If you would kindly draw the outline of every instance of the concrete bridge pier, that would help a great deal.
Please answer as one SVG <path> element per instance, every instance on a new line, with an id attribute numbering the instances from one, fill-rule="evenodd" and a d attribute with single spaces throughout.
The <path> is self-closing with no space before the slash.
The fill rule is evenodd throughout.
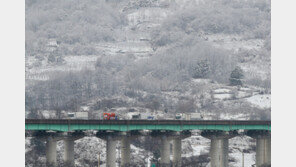
<path id="1" fill-rule="evenodd" d="M 130 165 L 130 137 L 128 136 L 123 136 L 121 140 L 121 166 L 124 167 L 129 167 Z"/>
<path id="2" fill-rule="evenodd" d="M 72 166 L 70 167 L 74 166 L 74 140 L 70 138 L 68 138 L 64 140 L 64 162 L 66 166 Z"/>
<path id="3" fill-rule="evenodd" d="M 57 140 L 53 138 L 49 137 L 46 141 L 46 166 L 49 167 L 56 167 L 57 165 L 57 153 L 56 149 L 57 145 Z"/>
<path id="4" fill-rule="evenodd" d="M 45 149 L 46 155 L 46 166 L 49 167 L 56 167 L 57 165 L 57 141 L 58 141 L 63 139 L 63 135 L 62 133 L 52 132 L 41 131 L 37 131 L 31 134 L 31 135 L 43 141 L 45 141 L 46 145 L 46 151 Z"/>
<path id="5" fill-rule="evenodd" d="M 181 142 L 182 144 L 181 137 L 177 137 L 173 139 L 173 167 L 181 167 L 181 162 L 182 158 L 181 160 L 182 147 Z"/>
<path id="6" fill-rule="evenodd" d="M 267 137 L 261 137 L 256 139 L 256 165 L 259 167 L 263 165 L 271 165 L 271 139 Z"/>
<path id="7" fill-rule="evenodd" d="M 75 166 L 74 151 L 74 144 L 75 140 L 77 140 L 83 137 L 84 135 L 84 133 L 80 132 L 69 132 L 65 135 L 64 140 L 64 162 L 65 166 L 69 167 L 73 167 Z"/>
<path id="8" fill-rule="evenodd" d="M 96 136 L 106 141 L 106 167 L 116 167 L 116 145 L 119 139 L 120 141 L 121 139 L 121 133 L 116 131 L 101 131 L 97 132 Z"/>
<path id="9" fill-rule="evenodd" d="M 117 140 L 113 139 L 112 137 L 108 137 L 106 143 L 107 141 L 106 148 L 106 167 L 116 167 L 116 148 Z"/>
<path id="10" fill-rule="evenodd" d="M 161 151 L 160 149 L 161 157 L 160 166 L 163 167 L 170 167 L 170 141 L 169 137 L 164 135 L 164 136 L 161 137 Z"/>
<path id="11" fill-rule="evenodd" d="M 263 166 L 264 165 L 271 165 L 271 136 L 270 131 L 247 131 L 247 135 L 255 139 L 256 139 L 256 166 L 259 167 Z"/>
<path id="12" fill-rule="evenodd" d="M 180 132 L 175 132 L 171 135 L 173 140 L 173 162 L 172 166 L 175 167 L 181 167 L 182 165 L 182 139 L 184 139 L 191 136 L 191 132 L 189 131 L 184 131 Z"/>
<path id="13" fill-rule="evenodd" d="M 228 145 L 229 147 L 228 139 L 224 138 L 212 138 L 211 141 L 210 153 L 211 161 L 211 167 L 228 167 Z"/>
<path id="14" fill-rule="evenodd" d="M 237 134 L 232 132 L 216 131 L 203 131 L 201 135 L 211 140 L 210 150 L 211 166 L 212 167 L 228 167 L 228 155 L 229 139 L 235 136 Z"/>

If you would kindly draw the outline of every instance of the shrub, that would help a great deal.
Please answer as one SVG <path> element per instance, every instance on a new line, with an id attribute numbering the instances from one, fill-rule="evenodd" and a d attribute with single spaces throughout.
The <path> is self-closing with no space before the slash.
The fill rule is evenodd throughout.
<path id="1" fill-rule="evenodd" d="M 203 61 L 198 62 L 195 68 L 194 69 L 193 78 L 204 78 L 209 74 L 210 70 L 209 63 L 205 60 L 201 60 Z"/>

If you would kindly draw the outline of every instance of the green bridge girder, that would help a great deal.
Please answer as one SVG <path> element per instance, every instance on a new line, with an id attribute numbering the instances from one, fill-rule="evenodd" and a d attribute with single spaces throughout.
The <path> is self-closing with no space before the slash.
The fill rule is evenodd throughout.
<path id="1" fill-rule="evenodd" d="M 200 125 L 192 124 L 194 125 L 166 124 L 157 124 L 159 125 L 151 124 L 152 125 L 146 124 L 134 124 L 130 125 L 124 124 L 46 124 L 26 123 L 25 126 L 25 130 L 50 131 L 48 130 L 55 131 L 59 131 L 63 132 L 72 131 L 97 130 L 107 130 L 122 131 L 145 130 L 168 130 L 173 131 L 196 130 L 220 130 L 224 131 L 241 130 L 267 130 L 271 131 L 271 126 L 270 124 L 260 125 L 256 124 L 240 125 L 214 124 Z"/>

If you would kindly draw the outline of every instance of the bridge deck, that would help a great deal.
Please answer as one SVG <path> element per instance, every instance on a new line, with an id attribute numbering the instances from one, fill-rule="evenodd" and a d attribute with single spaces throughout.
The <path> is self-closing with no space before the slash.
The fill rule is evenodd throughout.
<path id="1" fill-rule="evenodd" d="M 78 120 L 56 119 L 26 119 L 25 124 L 25 130 L 43 130 L 64 131 L 87 130 L 110 130 L 121 131 L 144 130 L 170 130 L 174 131 L 193 130 L 221 130 L 225 131 L 238 130 L 271 130 L 271 121 L 252 121 L 248 120 L 244 121 L 240 120 Z"/>

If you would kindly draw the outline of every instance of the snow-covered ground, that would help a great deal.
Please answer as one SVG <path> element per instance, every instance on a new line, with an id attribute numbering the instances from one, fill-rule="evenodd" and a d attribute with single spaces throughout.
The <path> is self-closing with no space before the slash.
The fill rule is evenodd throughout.
<path id="1" fill-rule="evenodd" d="M 245 99 L 248 101 L 248 102 L 260 108 L 265 109 L 270 108 L 271 106 L 271 96 L 270 94 L 266 94 L 262 95 L 258 94 L 259 95 L 255 95 L 251 97 Z"/>
<path id="2" fill-rule="evenodd" d="M 236 162 L 232 163 L 232 162 L 228 165 L 230 165 L 234 167 L 241 167 L 243 162 L 244 162 L 244 167 L 250 167 L 255 164 L 255 152 L 251 153 L 243 153 L 237 149 L 233 149 L 233 152 L 228 155 L 234 158 L 235 158 Z M 244 156 L 244 161 L 243 159 Z"/>
<path id="3" fill-rule="evenodd" d="M 81 56 L 66 56 L 64 57 L 65 63 L 62 65 L 49 65 L 49 64 L 42 66 L 29 69 L 26 70 L 26 79 L 37 80 L 45 80 L 49 79 L 49 77 L 57 72 L 65 72 L 76 71 L 80 71 L 84 69 L 93 70 L 95 69 L 95 65 L 94 67 L 96 60 L 101 56 L 95 55 L 87 55 L 89 56 L 83 55 L 79 55 Z M 33 59 L 30 61 L 38 61 L 34 59 Z"/>
<path id="4" fill-rule="evenodd" d="M 211 82 L 211 80 L 209 79 L 192 79 L 192 82 L 196 83 L 207 84 Z"/>
<path id="5" fill-rule="evenodd" d="M 244 114 L 238 114 L 226 113 L 222 113 L 220 116 L 221 119 L 228 120 L 246 120 L 246 115 Z"/>
<path id="6" fill-rule="evenodd" d="M 229 94 L 225 93 L 226 94 L 215 94 L 212 96 L 216 99 L 223 100 L 228 99 L 232 99 L 233 98 L 233 94 Z"/>
<path id="7" fill-rule="evenodd" d="M 148 54 L 153 51 L 148 41 L 141 41 L 139 40 L 137 41 L 125 41 L 113 43 L 99 43 L 96 47 L 97 49 L 102 51 L 105 55 L 109 55 L 128 54 L 132 54 L 140 56 L 143 56 Z"/>
<path id="8" fill-rule="evenodd" d="M 183 140 L 182 141 L 182 157 L 185 157 L 198 156 L 205 153 L 208 153 L 210 146 L 210 140 L 207 139 L 200 136 L 192 136 Z"/>
<path id="9" fill-rule="evenodd" d="M 250 137 L 246 136 L 238 136 L 229 140 L 229 146 L 230 150 L 229 157 L 231 157 L 235 159 L 235 162 L 230 162 L 229 165 L 234 167 L 238 167 L 242 166 L 243 158 L 243 150 L 245 150 L 244 157 L 244 166 L 247 167 L 251 167 L 254 163 L 255 165 L 255 150 L 253 150 L 252 151 L 251 146 L 256 144 L 255 143 Z"/>
<path id="10" fill-rule="evenodd" d="M 219 94 L 229 93 L 232 91 L 230 89 L 220 88 L 222 89 L 217 89 L 213 91 L 214 93 Z"/>
<path id="11" fill-rule="evenodd" d="M 247 39 L 242 39 L 242 36 L 237 35 L 223 34 L 213 34 L 205 36 L 207 37 L 209 41 L 213 42 L 214 46 L 225 49 L 232 50 L 236 52 L 240 50 L 241 49 L 251 50 L 252 49 L 259 49 L 263 47 L 264 45 L 264 40 L 258 39 L 253 39 L 245 40 Z"/>
<path id="12" fill-rule="evenodd" d="M 31 151 L 30 144 L 31 146 L 31 139 L 33 138 L 29 137 L 26 137 L 25 140 L 25 153 L 28 153 L 26 152 Z"/>
<path id="13" fill-rule="evenodd" d="M 142 8 L 132 11 L 128 14 L 127 15 L 129 26 L 137 26 L 144 23 L 149 23 L 149 28 L 156 27 L 154 26 L 159 26 L 161 21 L 165 19 L 171 12 L 168 10 L 164 8 L 152 7 L 154 8 Z M 148 26 L 147 24 L 146 26 Z"/>
<path id="14" fill-rule="evenodd" d="M 258 60 L 257 62 L 247 63 L 241 64 L 240 66 L 246 75 L 246 78 L 259 78 L 263 80 L 270 78 L 270 70 L 269 70 L 271 66 L 267 64 L 261 63 Z"/>
<path id="15" fill-rule="evenodd" d="M 240 91 L 238 91 L 236 95 L 236 98 L 244 98 L 252 96 L 252 92 Z"/>

